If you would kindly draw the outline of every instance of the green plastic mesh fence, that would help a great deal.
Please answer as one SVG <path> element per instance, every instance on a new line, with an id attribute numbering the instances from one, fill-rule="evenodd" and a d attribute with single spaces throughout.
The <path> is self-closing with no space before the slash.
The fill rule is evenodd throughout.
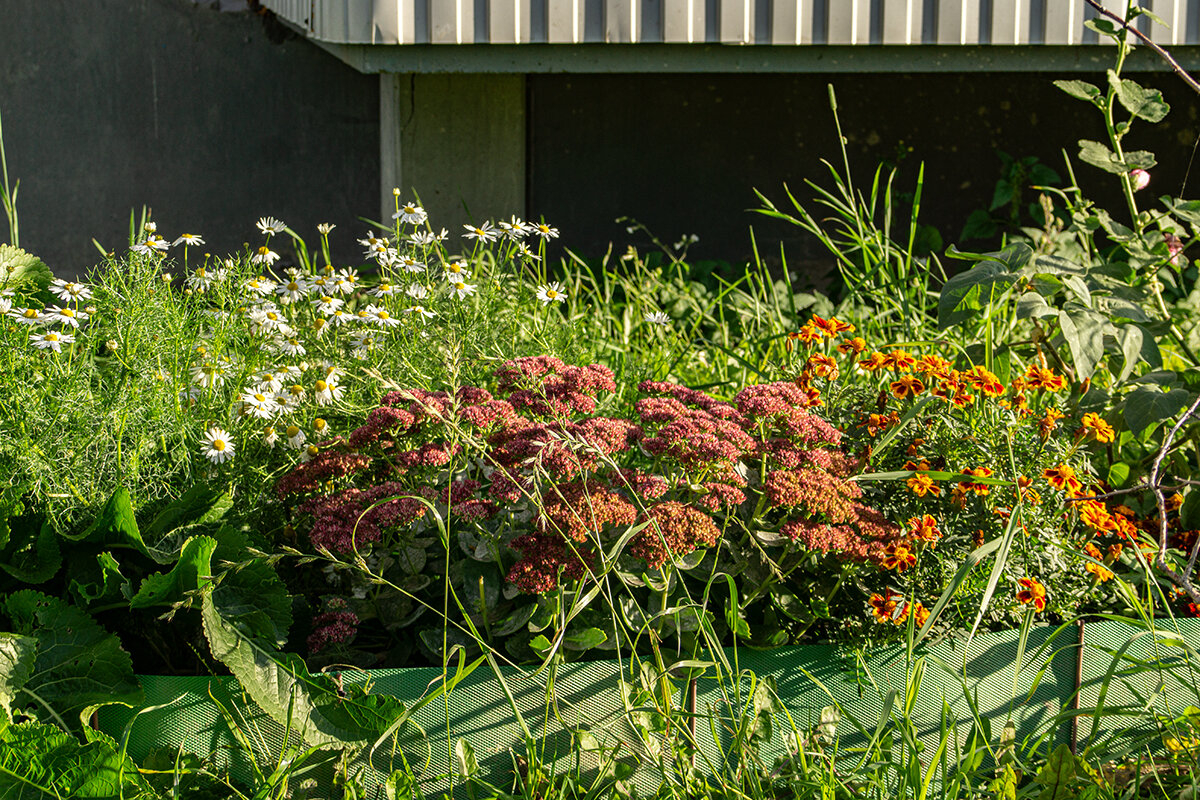
<path id="1" fill-rule="evenodd" d="M 1016 723 L 1019 741 L 1041 740 L 1043 747 L 1077 738 L 1082 743 L 1098 740 L 1106 731 L 1126 730 L 1144 744 L 1158 734 L 1144 710 L 1167 714 L 1199 701 L 1195 666 L 1184 663 L 1178 643 L 1109 620 L 1086 625 L 1081 649 L 1078 626 L 1031 628 L 1019 670 L 1020 631 L 980 634 L 967 646 L 951 639 L 921 650 L 925 671 L 908 716 L 924 736 L 939 736 L 945 713 L 956 722 L 956 744 L 962 746 L 977 712 L 995 737 L 1009 718 Z M 360 753 L 349 769 L 360 773 L 372 796 L 382 796 L 381 784 L 393 770 L 409 770 L 427 796 L 461 788 L 453 755 L 454 743 L 463 738 L 474 747 L 482 780 L 508 791 L 517 780 L 525 744 L 513 703 L 535 738 L 539 760 L 560 772 L 572 769 L 586 777 L 596 774 L 601 751 L 574 748 L 573 732 L 585 730 L 634 769 L 632 780 L 643 790 L 654 791 L 673 766 L 663 736 L 641 737 L 632 723 L 645 707 L 627 707 L 625 690 L 657 671 L 630 660 L 561 664 L 553 675 L 517 668 L 500 668 L 514 697 L 511 704 L 495 675 L 483 665 L 444 696 L 418 710 L 392 747 L 379 747 L 369 764 Z M 729 649 L 696 679 L 694 733 L 699 746 L 696 767 L 710 774 L 727 774 L 735 765 L 731 755 L 734 732 L 751 701 L 751 680 L 772 676 L 787 713 L 774 716 L 774 735 L 759 748 L 762 764 L 786 754 L 791 727 L 806 735 L 819 722 L 822 708 L 836 704 L 843 712 L 839 732 L 842 749 L 866 742 L 863 730 L 873 732 L 891 692 L 893 707 L 903 707 L 914 666 L 902 647 L 861 654 L 830 646 L 814 645 L 765 650 Z M 129 753 L 140 760 L 154 748 L 195 753 L 243 780 L 251 775 L 250 757 L 272 770 L 285 737 L 285 728 L 262 713 L 243 695 L 235 679 L 142 676 L 147 706 L 163 706 L 137 715 L 130 730 Z M 444 677 L 440 668 L 343 672 L 344 679 L 396 697 L 410 707 L 438 687 Z M 135 712 L 115 706 L 101 710 L 101 728 L 119 738 Z M 668 678 L 674 707 L 686 708 L 690 702 L 686 679 Z M 218 702 L 232 715 L 255 752 L 236 742 Z M 1078 684 L 1080 709 L 1101 709 L 1081 716 L 1075 726 L 1061 713 L 1072 708 Z M 1182 620 L 1176 636 L 1200 638 L 1200 620 Z"/>

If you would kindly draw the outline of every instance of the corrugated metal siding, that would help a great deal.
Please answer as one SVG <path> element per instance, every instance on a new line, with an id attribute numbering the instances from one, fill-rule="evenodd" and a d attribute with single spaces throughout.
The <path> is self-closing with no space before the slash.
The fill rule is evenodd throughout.
<path id="1" fill-rule="evenodd" d="M 1096 13 L 1081 0 L 263 0 L 263 5 L 320 41 L 339 44 L 703 43 L 800 45 L 813 44 L 1065 45 L 1098 43 L 1097 35 L 1082 25 Z M 1200 0 L 1147 0 L 1142 4 L 1170 24 L 1169 30 L 1142 17 L 1141 29 L 1162 45 L 1200 44 Z M 1105 6 L 1121 14 L 1126 0 L 1104 0 Z"/>

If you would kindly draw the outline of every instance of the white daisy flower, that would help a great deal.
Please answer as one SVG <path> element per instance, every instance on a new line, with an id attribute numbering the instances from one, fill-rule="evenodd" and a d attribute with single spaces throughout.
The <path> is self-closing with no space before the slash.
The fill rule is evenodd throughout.
<path id="1" fill-rule="evenodd" d="M 318 369 L 324 376 L 327 381 L 336 381 L 345 375 L 345 370 L 330 361 L 324 360 L 318 365 Z"/>
<path id="2" fill-rule="evenodd" d="M 365 352 L 374 347 L 375 341 L 373 333 L 369 331 L 363 331 L 353 334 L 349 339 L 349 344 L 355 351 L 364 353 L 364 355 L 356 355 L 355 357 L 360 359 L 365 357 Z M 332 376 L 327 376 L 331 380 L 337 380 Z"/>
<path id="3" fill-rule="evenodd" d="M 269 390 L 264 392 L 261 387 L 256 389 L 245 389 L 239 398 L 243 405 L 243 412 L 261 419 L 270 419 L 278 410 L 278 405 L 271 396 Z"/>
<path id="4" fill-rule="evenodd" d="M 317 225 L 318 234 L 324 235 L 328 235 L 336 226 L 336 224 L 328 223 L 321 223 Z"/>
<path id="5" fill-rule="evenodd" d="M 131 247 L 132 251 L 142 255 L 147 255 L 164 253 L 169 249 L 169 244 L 162 237 L 152 233 L 143 241 Z"/>
<path id="6" fill-rule="evenodd" d="M 273 449 L 278 441 L 279 436 L 275 427 L 268 425 L 263 432 L 263 444 L 270 449 Z"/>
<path id="7" fill-rule="evenodd" d="M 559 237 L 559 231 L 546 223 L 545 222 L 533 224 L 532 232 L 544 240 Z"/>
<path id="8" fill-rule="evenodd" d="M 61 353 L 61 348 L 63 344 L 72 344 L 75 340 L 74 336 L 64 333 L 60 333 L 53 331 L 49 331 L 39 334 L 30 334 L 30 343 L 36 348 L 41 349 L 52 349 L 57 353 Z"/>
<path id="9" fill-rule="evenodd" d="M 427 214 L 424 209 L 414 203 L 410 202 L 401 206 L 399 210 L 391 216 L 394 219 L 399 219 L 402 223 L 418 225 L 424 223 L 427 218 Z"/>
<path id="10" fill-rule="evenodd" d="M 279 338 L 273 343 L 275 350 L 290 356 L 301 356 L 306 354 L 306 349 L 298 339 L 294 338 Z"/>
<path id="11" fill-rule="evenodd" d="M 148 221 L 143 224 L 143 230 L 148 233 L 155 233 L 157 230 L 157 226 L 155 222 L 151 221 Z"/>
<path id="12" fill-rule="evenodd" d="M 371 316 L 372 323 L 383 327 L 393 327 L 399 324 L 399 320 L 390 314 L 387 309 L 369 305 L 366 309 Z"/>
<path id="13" fill-rule="evenodd" d="M 351 313 L 351 318 L 360 322 L 368 324 L 371 324 L 371 315 L 364 307 Z"/>
<path id="14" fill-rule="evenodd" d="M 470 279 L 472 273 L 468 270 L 469 264 L 465 261 L 459 260 L 445 264 L 444 269 L 444 276 L 447 280 L 452 282 L 457 280 L 464 281 Z"/>
<path id="15" fill-rule="evenodd" d="M 21 324 L 33 327 L 44 325 L 48 323 L 48 317 L 41 311 L 31 307 L 24 308 L 20 307 L 14 307 L 8 312 L 9 316 Z"/>
<path id="16" fill-rule="evenodd" d="M 669 326 L 671 321 L 669 316 L 663 311 L 648 312 L 644 315 L 644 319 L 647 323 L 660 326 Z"/>
<path id="17" fill-rule="evenodd" d="M 182 233 L 172 244 L 172 246 L 177 246 L 181 245 L 190 246 L 196 246 L 205 244 L 204 240 L 198 235 L 186 233 Z"/>
<path id="18" fill-rule="evenodd" d="M 317 294 L 325 295 L 329 295 L 333 293 L 333 277 L 324 275 L 318 275 L 309 279 L 310 290 Z"/>
<path id="19" fill-rule="evenodd" d="M 262 335 L 269 332 L 278 332 L 286 337 L 291 329 L 283 315 L 275 308 L 265 307 L 267 308 L 255 308 L 248 313 L 248 318 L 251 324 L 252 332 L 256 335 Z"/>
<path id="20" fill-rule="evenodd" d="M 295 276 L 286 282 L 279 285 L 276 290 L 281 299 L 281 302 L 287 304 L 297 302 L 305 297 L 309 291 L 309 287 L 302 277 Z"/>
<path id="21" fill-rule="evenodd" d="M 340 385 L 331 379 L 329 380 L 318 379 L 313 386 L 314 398 L 316 403 L 321 406 L 331 405 L 335 400 L 341 400 L 344 390 Z"/>
<path id="22" fill-rule="evenodd" d="M 277 287 L 276 282 L 262 275 L 245 280 L 242 284 L 243 289 L 251 293 L 260 297 L 268 296 L 274 293 Z"/>
<path id="23" fill-rule="evenodd" d="M 409 237 L 409 241 L 415 245 L 424 247 L 434 244 L 437 239 L 435 235 L 432 231 L 424 230 L 412 233 Z"/>
<path id="24" fill-rule="evenodd" d="M 398 292 L 398 288 L 388 281 L 384 280 L 368 291 L 368 295 L 375 297 L 386 297 L 393 296 Z"/>
<path id="25" fill-rule="evenodd" d="M 364 258 L 369 260 L 374 259 L 386 265 L 397 255 L 396 251 L 387 245 L 387 240 L 380 240 L 377 244 L 369 246 L 364 252 Z"/>
<path id="26" fill-rule="evenodd" d="M 320 340 L 330 328 L 329 324 L 325 318 L 317 317 L 312 320 L 311 328 L 313 332 L 313 337 Z"/>
<path id="27" fill-rule="evenodd" d="M 425 319 L 431 319 L 436 316 L 436 312 L 431 311 L 420 305 L 415 305 L 404 309 L 404 314 L 414 314 Z"/>
<path id="28" fill-rule="evenodd" d="M 12 299 L 6 294 L 0 294 L 0 314 L 6 315 L 10 313 L 12 308 Z"/>
<path id="29" fill-rule="evenodd" d="M 323 295 L 309 302 L 321 315 L 327 315 L 332 313 L 345 304 L 344 300 L 327 295 Z"/>
<path id="30" fill-rule="evenodd" d="M 429 293 L 425 286 L 417 283 L 412 283 L 405 293 L 410 297 L 414 299 L 423 299 L 427 297 Z"/>
<path id="31" fill-rule="evenodd" d="M 279 394 L 286 395 L 289 399 L 289 404 L 293 407 L 303 402 L 305 398 L 306 392 L 304 387 L 298 383 L 294 383 L 285 387 Z M 282 405 L 282 399 L 277 396 L 276 401 Z"/>
<path id="32" fill-rule="evenodd" d="M 90 288 L 83 284 L 55 278 L 48 287 L 50 291 L 62 301 L 67 302 L 86 300 L 92 298 L 92 292 Z"/>
<path id="33" fill-rule="evenodd" d="M 289 449 L 298 449 L 302 448 L 307 440 L 306 433 L 298 426 L 293 424 L 287 426 L 284 431 L 286 439 L 286 444 Z"/>
<path id="34" fill-rule="evenodd" d="M 517 240 L 524 238 L 530 231 L 530 226 L 514 215 L 509 222 L 502 221 L 498 222 L 498 226 L 509 239 Z"/>
<path id="35" fill-rule="evenodd" d="M 325 436 L 328 434 L 329 427 L 327 422 L 324 418 L 316 417 L 313 422 L 313 430 L 316 435 Z"/>
<path id="36" fill-rule="evenodd" d="M 340 294 L 350 294 L 354 292 L 359 282 L 359 277 L 357 271 L 352 268 L 347 268 L 338 272 L 333 282 L 333 287 L 334 291 Z"/>
<path id="37" fill-rule="evenodd" d="M 400 255 L 393 261 L 393 265 L 401 268 L 410 273 L 420 273 L 426 271 L 426 265 L 410 256 L 404 255 Z"/>
<path id="38" fill-rule="evenodd" d="M 353 315 L 344 310 L 339 308 L 332 312 L 327 319 L 328 324 L 334 327 L 340 326 L 353 319 Z"/>
<path id="39" fill-rule="evenodd" d="M 271 267 L 274 263 L 280 259 L 280 255 L 272 250 L 266 245 L 261 245 L 250 258 L 250 263 L 255 264 L 262 264 Z"/>
<path id="40" fill-rule="evenodd" d="M 475 239 L 482 242 L 491 242 L 498 238 L 498 234 L 490 222 L 485 222 L 478 226 L 474 226 L 469 224 L 465 224 L 466 233 L 463 234 L 464 238 Z"/>
<path id="41" fill-rule="evenodd" d="M 205 267 L 201 266 L 196 269 L 185 281 L 186 286 L 196 292 L 201 293 L 205 292 L 216 282 L 218 275 L 209 271 Z"/>
<path id="42" fill-rule="evenodd" d="M 68 325 L 74 328 L 79 328 L 79 323 L 88 319 L 89 315 L 86 311 L 73 309 L 69 307 L 61 308 L 57 306 L 51 306 L 45 309 L 44 313 L 50 324 L 58 323 Z"/>
<path id="43" fill-rule="evenodd" d="M 229 434 L 220 428 L 214 426 L 207 431 L 204 437 L 204 442 L 201 447 L 201 454 L 211 462 L 215 464 L 223 463 L 232 459 L 235 451 L 235 446 Z"/>
<path id="44" fill-rule="evenodd" d="M 271 393 L 278 392 L 282 387 L 282 378 L 273 370 L 265 370 L 253 374 L 251 377 L 254 382 L 254 392 Z"/>
<path id="45" fill-rule="evenodd" d="M 301 463 L 306 463 L 312 460 L 315 456 L 319 454 L 320 449 L 317 445 L 309 444 L 302 451 L 299 459 Z"/>
<path id="46" fill-rule="evenodd" d="M 256 225 L 264 235 L 268 235 L 281 233 L 286 230 L 286 225 L 281 221 L 269 216 L 266 216 L 259 219 Z"/>
<path id="47" fill-rule="evenodd" d="M 565 302 L 567 298 L 560 283 L 552 281 L 549 285 L 539 286 L 537 293 L 537 298 L 545 305 L 556 301 L 560 303 Z"/>
<path id="48" fill-rule="evenodd" d="M 539 261 L 541 257 L 531 250 L 526 242 L 522 241 L 518 243 L 516 253 L 521 257 L 533 261 Z"/>
<path id="49" fill-rule="evenodd" d="M 463 281 L 457 279 L 450 282 L 449 286 L 456 299 L 463 299 L 475 293 L 478 285 L 472 284 L 467 284 Z"/>
<path id="50" fill-rule="evenodd" d="M 386 245 L 387 240 L 383 238 L 379 238 L 375 237 L 373 231 L 369 230 L 365 238 L 357 240 L 359 244 L 360 244 L 366 248 L 370 248 L 382 242 Z"/>
<path id="51" fill-rule="evenodd" d="M 218 388 L 224 383 L 225 368 L 217 362 L 205 361 L 191 368 L 191 375 L 193 382 L 205 389 Z"/>

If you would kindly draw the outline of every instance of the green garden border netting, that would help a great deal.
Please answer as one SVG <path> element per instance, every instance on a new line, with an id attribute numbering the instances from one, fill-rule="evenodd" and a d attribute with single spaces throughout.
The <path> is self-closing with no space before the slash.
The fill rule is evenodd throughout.
<path id="1" fill-rule="evenodd" d="M 1115 621 L 1030 629 L 1020 670 L 1016 669 L 1021 637 L 1017 630 L 979 635 L 966 646 L 951 639 L 916 651 L 914 659 L 924 657 L 924 676 L 909 716 L 923 736 L 939 733 L 946 710 L 957 720 L 960 747 L 974 718 L 963 687 L 995 739 L 1008 719 L 1016 723 L 1018 743 L 1039 739 L 1043 749 L 1065 742 L 1091 743 L 1114 730 L 1152 742 L 1157 734 L 1147 710 L 1177 715 L 1188 705 L 1200 705 L 1200 676 L 1178 647 L 1179 641 L 1200 641 L 1200 620 L 1178 620 L 1161 636 Z M 731 768 L 725 759 L 741 704 L 748 704 L 752 677 L 772 676 L 787 714 L 776 714 L 773 736 L 759 750 L 766 766 L 785 753 L 792 724 L 804 735 L 819 722 L 822 709 L 836 703 L 843 715 L 839 731 L 842 750 L 867 741 L 849 719 L 873 731 L 891 691 L 895 703 L 903 704 L 907 677 L 914 665 L 899 646 L 864 654 L 824 644 L 755 651 L 744 647 L 724 652 L 740 681 L 710 666 L 695 681 L 697 768 L 710 774 Z M 633 729 L 620 687 L 636 683 L 641 664 L 627 660 L 560 664 L 547 691 L 548 672 L 500 667 L 515 702 L 538 743 L 541 763 L 595 773 L 597 755 L 572 747 L 573 731 L 587 730 L 605 747 L 620 746 L 621 759 L 635 768 L 632 780 L 643 790 L 654 791 L 662 778 L 662 762 L 655 766 L 655 742 L 646 743 Z M 398 737 L 399 748 L 351 764 L 374 796 L 383 797 L 382 784 L 393 770 L 409 768 L 427 796 L 451 789 L 454 743 L 461 738 L 474 747 L 482 779 L 495 786 L 512 788 L 524 742 L 511 704 L 494 674 L 483 665 L 443 696 L 419 709 Z M 193 753 L 245 780 L 251 773 L 247 750 L 236 741 L 213 697 L 235 713 L 262 763 L 273 763 L 286 736 L 284 728 L 257 709 L 232 677 L 141 677 L 147 707 L 164 706 L 140 714 L 131 726 L 128 753 L 139 761 L 155 748 Z M 438 667 L 342 673 L 345 681 L 369 685 L 371 693 L 391 694 L 410 706 L 439 687 L 444 675 Z M 100 710 L 100 728 L 118 739 L 135 712 L 118 705 Z M 671 679 L 676 701 L 687 708 L 689 687 L 685 679 Z M 1059 714 L 1074 707 L 1083 709 L 1075 723 Z"/>

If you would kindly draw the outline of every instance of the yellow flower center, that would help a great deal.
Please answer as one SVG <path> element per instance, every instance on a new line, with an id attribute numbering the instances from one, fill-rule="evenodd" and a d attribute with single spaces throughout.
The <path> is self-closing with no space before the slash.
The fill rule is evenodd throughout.
<path id="1" fill-rule="evenodd" d="M 289 391 L 294 395 L 299 396 L 303 394 L 304 390 L 302 386 L 297 384 L 290 385 Z"/>
<path id="2" fill-rule="evenodd" d="M 552 299 L 557 298 L 558 292 L 552 289 L 548 289 L 546 294 L 548 298 Z"/>
<path id="3" fill-rule="evenodd" d="M 286 433 L 289 438 L 294 438 L 299 434 L 300 430 L 297 426 L 293 425 L 289 425 L 286 429 Z"/>
<path id="4" fill-rule="evenodd" d="M 29 308 L 23 312 L 23 317 L 27 319 L 35 319 L 38 317 L 38 313 L 35 309 Z"/>
<path id="5" fill-rule="evenodd" d="M 255 400 L 261 403 L 265 403 L 267 399 L 263 394 L 257 393 L 254 396 Z"/>
<path id="6" fill-rule="evenodd" d="M 307 448 L 307 453 L 311 456 L 316 456 L 319 452 L 319 448 L 314 445 L 309 445 Z"/>
<path id="7" fill-rule="evenodd" d="M 258 248 L 258 253 L 265 256 L 266 254 L 270 252 L 268 247 L 264 245 Z"/>
<path id="8" fill-rule="evenodd" d="M 202 267 L 198 267 L 195 272 L 195 275 L 200 278 L 204 278 L 206 275 L 206 270 Z"/>
<path id="9" fill-rule="evenodd" d="M 222 451 L 226 449 L 226 442 L 220 439 L 214 439 L 212 443 L 213 450 Z"/>
<path id="10" fill-rule="evenodd" d="M 327 422 L 322 418 L 316 418 L 313 423 L 314 429 L 319 432 L 324 430 L 327 426 Z"/>
<path id="11" fill-rule="evenodd" d="M 389 313 L 385 310 L 379 310 L 378 315 L 379 319 L 384 320 L 390 319 Z"/>
<path id="12" fill-rule="evenodd" d="M 75 317 L 75 310 L 68 308 L 64 308 L 60 310 L 59 315 L 71 318 Z"/>
<path id="13" fill-rule="evenodd" d="M 315 384 L 315 390 L 319 392 L 325 392 L 328 388 L 328 384 L 324 381 L 318 379 Z"/>
<path id="14" fill-rule="evenodd" d="M 288 283 L 287 287 L 288 291 L 294 292 L 299 290 L 299 287 L 297 283 L 293 281 Z"/>
<path id="15" fill-rule="evenodd" d="M 45 335 L 44 338 L 47 341 L 52 341 L 50 342 L 58 341 L 59 337 L 56 333 L 50 332 Z"/>

